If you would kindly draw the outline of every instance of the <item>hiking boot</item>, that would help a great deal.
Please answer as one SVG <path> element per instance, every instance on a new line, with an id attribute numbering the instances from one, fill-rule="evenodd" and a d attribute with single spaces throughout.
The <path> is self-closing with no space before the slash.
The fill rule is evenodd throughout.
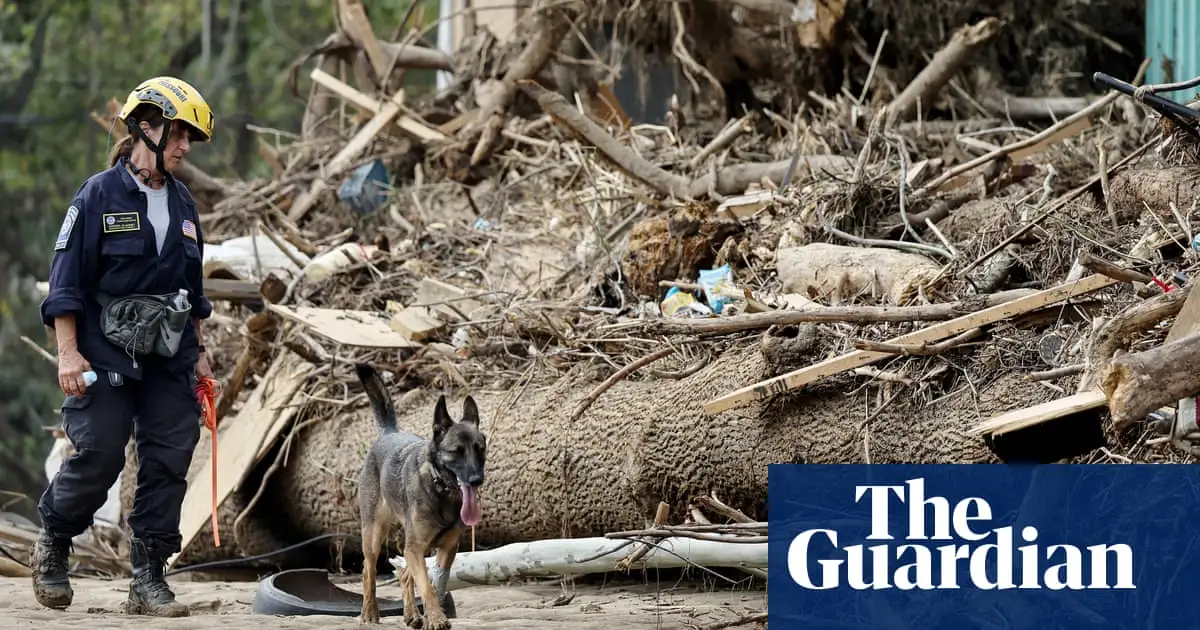
<path id="1" fill-rule="evenodd" d="M 70 538 L 57 537 L 43 529 L 36 541 L 31 559 L 32 577 L 35 597 L 40 605 L 53 609 L 65 609 L 73 602 L 73 590 L 69 582 L 68 565 L 72 542 Z"/>
<path id="2" fill-rule="evenodd" d="M 166 559 L 157 553 L 143 541 L 134 538 L 131 542 L 131 559 L 133 578 L 130 585 L 126 607 L 126 613 L 162 617 L 185 617 L 189 615 L 188 607 L 176 601 L 173 593 L 164 579 Z"/>

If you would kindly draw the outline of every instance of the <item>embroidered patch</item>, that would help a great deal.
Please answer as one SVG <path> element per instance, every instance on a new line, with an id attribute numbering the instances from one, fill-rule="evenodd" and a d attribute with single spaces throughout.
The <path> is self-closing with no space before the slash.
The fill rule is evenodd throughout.
<path id="1" fill-rule="evenodd" d="M 66 249 L 69 244 L 78 213 L 78 208 L 72 205 L 68 208 L 66 215 L 58 233 L 55 245 L 55 251 L 61 251 Z"/>
<path id="2" fill-rule="evenodd" d="M 197 237 L 195 224 L 191 220 L 184 219 L 182 222 L 182 230 L 184 235 L 194 241 L 197 241 Z"/>
<path id="3" fill-rule="evenodd" d="M 140 215 L 136 212 L 124 212 L 102 214 L 103 232 L 107 234 L 112 233 L 135 232 L 140 231 Z"/>

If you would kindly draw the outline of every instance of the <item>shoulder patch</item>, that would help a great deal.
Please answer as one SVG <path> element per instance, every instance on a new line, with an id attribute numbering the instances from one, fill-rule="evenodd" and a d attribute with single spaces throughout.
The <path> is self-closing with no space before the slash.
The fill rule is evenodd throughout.
<path id="1" fill-rule="evenodd" d="M 55 243 L 55 251 L 61 251 L 66 250 L 70 242 L 74 227 L 78 214 L 78 208 L 72 204 L 68 209 Z"/>
<path id="2" fill-rule="evenodd" d="M 182 222 L 182 230 L 184 235 L 194 241 L 197 241 L 197 236 L 195 224 L 191 220 L 185 219 Z"/>

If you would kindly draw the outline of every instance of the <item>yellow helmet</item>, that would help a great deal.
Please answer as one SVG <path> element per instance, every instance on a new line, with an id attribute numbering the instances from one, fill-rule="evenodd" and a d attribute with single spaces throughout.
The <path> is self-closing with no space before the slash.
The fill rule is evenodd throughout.
<path id="1" fill-rule="evenodd" d="M 198 133 L 200 142 L 211 140 L 215 123 L 213 114 L 209 106 L 198 90 L 183 80 L 169 76 L 160 76 L 145 80 L 130 92 L 119 114 L 119 119 L 127 125 L 131 124 L 128 117 L 137 106 L 144 103 L 154 105 L 161 109 L 166 119 L 186 123 Z"/>

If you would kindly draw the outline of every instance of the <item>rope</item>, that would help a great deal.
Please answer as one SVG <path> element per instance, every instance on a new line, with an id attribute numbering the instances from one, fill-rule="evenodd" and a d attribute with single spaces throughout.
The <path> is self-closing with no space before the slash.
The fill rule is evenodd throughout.
<path id="1" fill-rule="evenodd" d="M 211 520 L 214 544 L 217 548 L 221 547 L 218 529 L 218 501 L 217 478 L 217 425 L 216 400 L 220 386 L 219 382 L 209 376 L 198 378 L 196 388 L 196 396 L 202 407 L 205 426 L 209 429 L 212 439 L 212 454 L 210 459 L 212 472 L 211 488 L 212 492 L 212 503 Z"/>

